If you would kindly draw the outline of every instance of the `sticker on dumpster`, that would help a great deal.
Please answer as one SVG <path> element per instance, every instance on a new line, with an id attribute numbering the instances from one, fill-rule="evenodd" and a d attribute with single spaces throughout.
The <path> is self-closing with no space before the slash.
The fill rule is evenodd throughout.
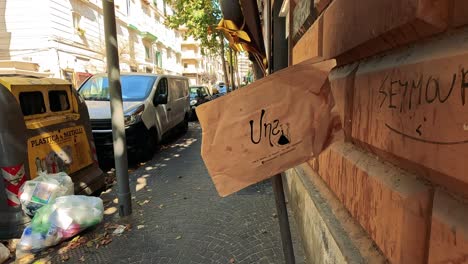
<path id="1" fill-rule="evenodd" d="M 14 166 L 1 168 L 1 172 L 4 180 L 5 185 L 5 189 L 7 197 L 7 202 L 8 206 L 12 207 L 16 207 L 20 205 L 20 202 L 18 196 L 19 190 L 26 180 L 24 166 L 23 164 Z"/>
<path id="2" fill-rule="evenodd" d="M 31 178 L 35 178 L 39 172 L 55 173 L 64 172 L 70 175 L 71 174 L 93 163 L 93 159 L 87 137 L 83 126 L 77 126 L 49 132 L 28 139 L 28 153 L 30 168 L 30 172 Z"/>

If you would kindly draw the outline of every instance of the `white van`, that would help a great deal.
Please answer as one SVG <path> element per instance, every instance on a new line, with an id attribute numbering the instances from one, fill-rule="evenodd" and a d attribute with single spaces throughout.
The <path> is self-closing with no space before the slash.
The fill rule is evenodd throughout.
<path id="1" fill-rule="evenodd" d="M 166 75 L 131 73 L 123 73 L 121 77 L 122 96 L 124 109 L 127 144 L 128 151 L 132 154 L 136 154 L 145 159 L 151 158 L 158 144 L 166 134 L 176 128 L 186 131 L 188 127 L 188 121 L 190 117 L 190 109 L 188 81 L 186 77 Z M 113 158 L 113 146 L 109 90 L 107 74 L 98 74 L 91 77 L 80 86 L 79 93 L 86 102 L 90 117 L 92 130 L 99 156 L 105 158 Z"/>

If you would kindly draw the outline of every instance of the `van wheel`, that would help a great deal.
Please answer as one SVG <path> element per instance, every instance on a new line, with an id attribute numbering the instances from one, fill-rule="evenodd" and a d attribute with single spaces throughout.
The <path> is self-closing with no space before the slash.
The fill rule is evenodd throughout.
<path id="1" fill-rule="evenodd" d="M 189 117 L 186 115 L 182 124 L 182 129 L 181 129 L 184 134 L 187 133 L 187 132 L 189 128 Z"/>
<path id="2" fill-rule="evenodd" d="M 157 133 L 154 128 L 153 128 L 148 131 L 147 132 L 145 137 L 143 138 L 148 139 L 142 143 L 142 146 L 141 157 L 143 161 L 147 161 L 152 159 L 156 151 L 158 146 L 157 141 Z"/>

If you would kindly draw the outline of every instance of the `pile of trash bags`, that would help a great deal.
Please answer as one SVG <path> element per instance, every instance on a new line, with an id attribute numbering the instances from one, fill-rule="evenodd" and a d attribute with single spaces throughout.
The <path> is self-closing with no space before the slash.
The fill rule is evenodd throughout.
<path id="1" fill-rule="evenodd" d="M 76 235 L 85 229 L 102 222 L 104 209 L 103 202 L 100 198 L 80 195 L 71 195 L 58 197 L 52 202 L 42 207 L 37 211 L 32 220 L 30 225 L 26 227 L 18 244 L 16 250 L 16 257 L 20 258 L 25 255 L 30 253 L 34 254 L 48 247 L 53 246 L 63 241 Z"/>
<path id="2" fill-rule="evenodd" d="M 25 182 L 20 191 L 19 196 L 23 211 L 32 218 L 30 225 L 25 228 L 16 249 L 16 257 L 19 258 L 27 254 L 34 254 L 48 247 L 56 245 L 62 241 L 70 238 L 76 235 L 82 231 L 101 222 L 103 218 L 104 209 L 102 200 L 97 197 L 78 195 L 74 195 L 74 185 L 71 177 L 62 172 L 55 174 L 40 173 L 38 177 Z"/>
<path id="3" fill-rule="evenodd" d="M 74 194 L 74 185 L 70 176 L 63 172 L 55 174 L 40 173 L 39 176 L 31 180 L 25 182 L 20 191 L 19 196 L 23 211 L 29 216 L 33 217 L 38 209 L 54 201 L 57 197 Z"/>

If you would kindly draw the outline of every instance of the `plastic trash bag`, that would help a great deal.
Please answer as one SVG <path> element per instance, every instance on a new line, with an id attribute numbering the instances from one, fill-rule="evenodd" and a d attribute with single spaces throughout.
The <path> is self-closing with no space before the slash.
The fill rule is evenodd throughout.
<path id="1" fill-rule="evenodd" d="M 30 225 L 26 227 L 17 246 L 16 253 L 17 259 L 26 254 L 32 253 L 34 254 L 48 247 L 56 245 L 62 241 L 72 237 L 84 230 L 101 222 L 103 218 L 104 209 L 102 199 L 95 197 L 75 195 L 65 196 L 56 198 L 52 203 L 45 205 L 38 210 L 32 220 Z"/>
<path id="2" fill-rule="evenodd" d="M 63 172 L 60 173 L 54 174 L 40 173 L 39 176 L 32 180 L 26 181 L 19 192 L 19 196 L 23 211 L 29 216 L 33 217 L 37 210 L 43 206 L 50 203 L 58 197 L 68 195 L 74 195 L 74 185 L 70 176 Z"/>

